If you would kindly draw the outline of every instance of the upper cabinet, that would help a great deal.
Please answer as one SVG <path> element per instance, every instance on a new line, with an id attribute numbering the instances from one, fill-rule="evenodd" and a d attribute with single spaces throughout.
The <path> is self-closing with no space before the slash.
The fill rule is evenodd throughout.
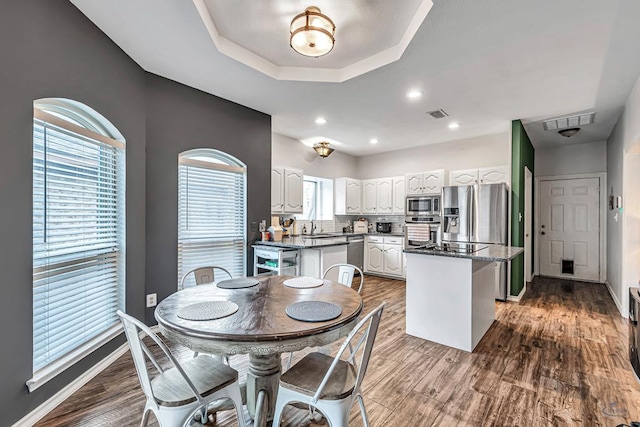
<path id="1" fill-rule="evenodd" d="M 432 171 L 420 173 L 407 174 L 405 177 L 406 191 L 407 196 L 427 194 L 439 194 L 444 186 L 446 185 L 446 174 L 445 170 L 435 170 L 437 171 Z"/>
<path id="2" fill-rule="evenodd" d="M 478 169 L 451 171 L 450 178 L 450 185 L 467 185 L 482 184 L 501 183 L 509 181 L 508 166 L 500 166 L 498 167 L 494 167 Z"/>
<path id="3" fill-rule="evenodd" d="M 362 180 L 362 214 L 372 214 L 377 213 L 377 181 L 379 180 L 373 179 L 368 180 Z"/>
<path id="4" fill-rule="evenodd" d="M 303 213 L 303 170 L 288 168 L 273 168 L 271 174 L 271 209 L 272 213 Z"/>
<path id="5" fill-rule="evenodd" d="M 393 193 L 392 195 L 393 201 L 392 213 L 396 215 L 405 215 L 405 200 L 406 196 L 405 185 L 405 177 L 392 177 Z"/>
<path id="6" fill-rule="evenodd" d="M 339 215 L 360 214 L 362 210 L 361 208 L 362 196 L 361 181 L 353 178 L 336 178 L 334 182 L 334 202 L 335 214 Z"/>
<path id="7" fill-rule="evenodd" d="M 393 214 L 393 204 L 394 200 L 393 193 L 393 178 L 382 178 L 377 180 L 377 193 L 376 214 Z"/>

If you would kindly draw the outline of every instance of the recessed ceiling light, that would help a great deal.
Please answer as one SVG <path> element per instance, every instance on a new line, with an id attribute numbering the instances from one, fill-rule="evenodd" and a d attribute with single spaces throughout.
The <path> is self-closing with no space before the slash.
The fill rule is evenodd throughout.
<path id="1" fill-rule="evenodd" d="M 373 144 L 377 144 L 379 142 L 378 139 L 374 138 L 370 140 L 370 143 Z"/>
<path id="2" fill-rule="evenodd" d="M 449 129 L 456 129 L 460 127 L 461 126 L 460 123 L 456 122 L 453 122 L 448 125 Z"/>
<path id="3" fill-rule="evenodd" d="M 418 90 L 411 90 L 413 91 L 409 91 L 406 95 L 407 98 L 411 99 L 415 99 L 419 98 L 423 96 L 423 92 Z"/>
<path id="4" fill-rule="evenodd" d="M 328 121 L 326 119 L 322 117 L 318 117 L 315 121 L 316 124 L 324 124 Z"/>

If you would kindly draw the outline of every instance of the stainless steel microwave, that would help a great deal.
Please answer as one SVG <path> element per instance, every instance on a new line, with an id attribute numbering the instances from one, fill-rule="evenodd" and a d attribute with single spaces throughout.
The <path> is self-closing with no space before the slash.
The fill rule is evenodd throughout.
<path id="1" fill-rule="evenodd" d="M 441 195 L 424 195 L 422 196 L 408 196 L 406 199 L 405 210 L 405 214 L 407 217 L 426 216 L 431 216 L 440 215 L 441 201 Z"/>

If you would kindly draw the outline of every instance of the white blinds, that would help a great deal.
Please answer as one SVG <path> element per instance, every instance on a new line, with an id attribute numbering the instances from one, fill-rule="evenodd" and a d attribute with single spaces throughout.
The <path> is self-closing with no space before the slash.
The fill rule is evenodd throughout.
<path id="1" fill-rule="evenodd" d="M 83 134 L 72 132 L 73 126 L 65 128 L 62 120 L 43 121 L 46 114 L 39 111 L 34 121 L 33 152 L 33 369 L 35 373 L 103 333 L 118 322 L 116 310 L 124 307 L 124 152 L 120 142 L 110 143 L 90 137 L 90 131 Z"/>
<path id="2" fill-rule="evenodd" d="M 194 268 L 213 265 L 225 268 L 235 277 L 245 277 L 245 204 L 246 173 L 244 168 L 197 160 L 181 158 L 179 166 L 179 213 L 178 258 L 178 282 L 187 271 Z M 193 276 L 184 285 L 193 286 Z"/>

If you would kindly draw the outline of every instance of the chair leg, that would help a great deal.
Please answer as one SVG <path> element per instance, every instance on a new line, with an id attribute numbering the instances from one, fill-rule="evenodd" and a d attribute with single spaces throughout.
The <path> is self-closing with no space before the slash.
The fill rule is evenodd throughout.
<path id="1" fill-rule="evenodd" d="M 358 401 L 360 408 L 361 414 L 363 421 L 363 426 L 365 427 L 369 427 L 369 425 L 365 407 L 362 395 L 358 393 L 357 396 Z"/>
<path id="2" fill-rule="evenodd" d="M 233 402 L 236 409 L 237 419 L 238 417 L 238 423 L 239 427 L 245 427 L 245 420 L 244 416 L 242 399 L 239 387 L 236 382 L 236 385 L 230 388 L 228 393 L 230 398 Z"/>
<path id="3" fill-rule="evenodd" d="M 140 427 L 146 427 L 148 422 L 149 417 L 149 413 L 152 411 L 149 408 L 145 407 L 140 425 Z"/>

